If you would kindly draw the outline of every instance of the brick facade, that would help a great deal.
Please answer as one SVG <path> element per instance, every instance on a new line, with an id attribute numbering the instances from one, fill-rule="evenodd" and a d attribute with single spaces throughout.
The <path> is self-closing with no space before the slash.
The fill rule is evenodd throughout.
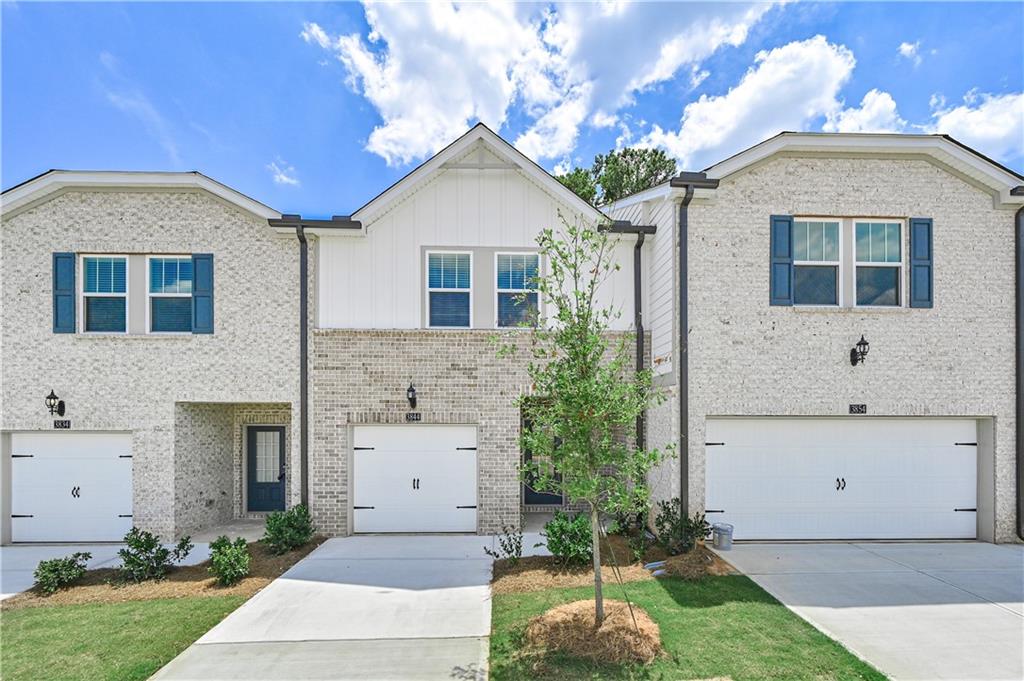
<path id="1" fill-rule="evenodd" d="M 0 431 L 52 430 L 52 419 L 42 401 L 52 388 L 66 403 L 73 431 L 119 431 L 132 433 L 134 524 L 168 537 L 220 519 L 238 502 L 232 469 L 232 438 L 227 404 L 272 403 L 298 417 L 298 245 L 294 236 L 275 235 L 264 220 L 201 191 L 130 191 L 68 190 L 13 215 L 4 215 L 0 240 L 0 297 L 4 318 L 0 334 Z M 215 334 L 178 336 L 54 334 L 52 330 L 51 258 L 55 252 L 141 254 L 154 253 L 214 253 L 215 276 Z M 298 461 L 298 441 L 292 438 L 288 456 Z"/>
<path id="2" fill-rule="evenodd" d="M 521 506 L 521 487 L 518 479 L 520 418 L 517 397 L 529 392 L 530 385 L 526 369 L 529 359 L 527 333 L 477 330 L 317 330 L 313 339 L 314 351 L 311 360 L 311 509 L 319 527 L 331 535 L 349 534 L 351 427 L 358 424 L 403 424 L 409 408 L 405 392 L 410 380 L 415 384 L 422 424 L 454 424 L 478 426 L 478 533 L 498 533 L 504 525 L 518 525 Z M 498 358 L 495 337 L 515 343 L 518 350 L 509 357 Z"/>
<path id="3" fill-rule="evenodd" d="M 689 398 L 689 492 L 691 513 L 705 507 L 705 424 L 707 417 L 742 415 L 828 416 L 846 415 L 850 403 L 867 403 L 871 416 L 970 416 L 990 419 L 994 425 L 994 450 L 979 455 L 994 457 L 996 541 L 1015 541 L 1014 264 L 1013 209 L 995 209 L 992 196 L 927 160 L 781 156 L 722 181 L 713 201 L 691 204 L 689 250 L 690 377 Z M 934 219 L 934 307 L 930 309 L 814 309 L 768 306 L 769 216 L 773 214 L 816 216 L 884 216 L 929 217 Z M 677 434 L 678 401 L 650 414 L 649 431 Z M 654 473 L 656 496 L 679 495 L 678 460 Z M 848 351 L 863 333 L 872 345 L 867 363 L 851 367 Z"/>

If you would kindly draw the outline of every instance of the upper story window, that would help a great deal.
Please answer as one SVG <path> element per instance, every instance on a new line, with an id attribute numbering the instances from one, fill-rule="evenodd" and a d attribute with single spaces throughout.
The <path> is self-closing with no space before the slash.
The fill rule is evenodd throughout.
<path id="1" fill-rule="evenodd" d="M 128 287 L 127 276 L 127 258 L 123 256 L 83 256 L 82 313 L 82 329 L 86 332 L 113 333 L 127 333 L 128 313 L 127 296 Z"/>
<path id="2" fill-rule="evenodd" d="M 472 288 L 472 258 L 469 252 L 427 252 L 428 326 L 433 327 L 446 327 L 467 328 L 471 326 Z"/>
<path id="3" fill-rule="evenodd" d="M 855 271 L 856 303 L 859 306 L 902 306 L 901 286 L 902 278 L 902 226 L 900 222 L 862 221 L 854 220 L 855 256 Z"/>
<path id="4" fill-rule="evenodd" d="M 536 288 L 536 281 L 539 271 L 539 255 L 535 253 L 496 253 L 496 308 L 497 314 L 496 323 L 498 327 L 516 327 L 534 323 L 538 314 L 538 294 Z"/>
<path id="5" fill-rule="evenodd" d="M 817 220 L 796 220 L 793 227 L 793 287 L 794 305 L 818 305 L 835 306 L 840 304 L 840 225 L 839 221 Z"/>
<path id="6" fill-rule="evenodd" d="M 148 317 L 148 331 L 154 333 L 190 333 L 192 329 L 192 298 L 193 264 L 191 256 L 149 256 L 148 261 L 149 266 L 147 311 Z"/>

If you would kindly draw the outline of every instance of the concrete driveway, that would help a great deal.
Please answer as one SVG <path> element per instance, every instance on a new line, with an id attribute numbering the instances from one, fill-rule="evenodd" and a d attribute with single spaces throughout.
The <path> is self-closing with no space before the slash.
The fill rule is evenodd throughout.
<path id="1" fill-rule="evenodd" d="M 152 678 L 157 679 L 485 679 L 490 627 L 490 588 L 491 562 L 482 549 L 493 544 L 493 537 L 463 536 L 362 536 L 329 540 L 216 626 Z"/>
<path id="2" fill-rule="evenodd" d="M 1016 680 L 1024 679 L 1024 546 L 963 542 L 939 543 L 739 544 L 722 556 L 799 615 L 895 680 Z"/>
<path id="3" fill-rule="evenodd" d="M 32 587 L 34 583 L 33 573 L 41 560 L 68 556 L 77 552 L 90 552 L 93 558 L 86 564 L 89 569 L 119 566 L 121 562 L 117 554 L 123 544 L 107 544 L 55 544 L 41 545 L 33 544 L 15 545 L 0 547 L 0 601 Z M 181 564 L 190 565 L 201 563 L 209 558 L 208 542 L 196 542 L 194 548 Z"/>

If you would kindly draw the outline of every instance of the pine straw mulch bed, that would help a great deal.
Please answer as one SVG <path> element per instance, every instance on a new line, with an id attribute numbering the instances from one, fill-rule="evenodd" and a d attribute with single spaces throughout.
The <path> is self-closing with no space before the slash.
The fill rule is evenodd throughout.
<path id="1" fill-rule="evenodd" d="M 35 588 L 1 601 L 0 607 L 4 611 L 20 608 L 98 603 L 109 603 L 161 599 L 194 597 L 239 596 L 251 597 L 325 541 L 326 537 L 316 537 L 305 546 L 280 556 L 270 553 L 262 542 L 252 542 L 248 544 L 251 556 L 250 573 L 237 584 L 227 587 L 218 586 L 208 570 L 209 561 L 189 566 L 173 567 L 164 579 L 136 584 L 119 582 L 119 571 L 115 568 L 101 568 L 87 571 L 83 578 L 73 585 L 47 597 Z"/>
<path id="2" fill-rule="evenodd" d="M 625 538 L 613 534 L 602 541 L 602 578 L 605 584 L 617 583 L 612 553 L 621 565 L 617 570 L 623 582 L 629 582 L 653 579 L 652 573 L 643 567 L 646 563 L 664 560 L 667 574 L 685 579 L 698 579 L 706 575 L 721 575 L 738 574 L 734 568 L 704 546 L 699 546 L 690 552 L 677 556 L 668 556 L 658 546 L 647 549 L 643 561 L 635 561 Z M 493 594 L 523 593 L 558 588 L 592 585 L 594 577 L 592 565 L 565 566 L 552 556 L 531 556 L 521 558 L 514 563 L 507 559 L 494 561 L 491 589 Z"/>
<path id="3" fill-rule="evenodd" d="M 661 643 L 659 627 L 644 610 L 635 605 L 630 606 L 622 601 L 607 599 L 604 602 L 605 618 L 600 627 L 595 629 L 595 605 L 593 600 L 581 600 L 557 606 L 531 620 L 526 629 L 526 639 L 531 647 L 544 651 L 556 650 L 574 656 L 608 664 L 631 662 L 649 664 L 664 653 Z"/>

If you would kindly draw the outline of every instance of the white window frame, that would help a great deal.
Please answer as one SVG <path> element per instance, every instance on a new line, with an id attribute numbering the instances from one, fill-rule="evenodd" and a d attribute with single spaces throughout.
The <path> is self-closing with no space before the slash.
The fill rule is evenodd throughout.
<path id="1" fill-rule="evenodd" d="M 472 250 L 433 249 L 425 251 L 424 260 L 424 282 L 426 293 L 426 313 L 425 322 L 426 328 L 439 329 L 465 329 L 474 327 L 474 304 L 473 281 L 475 274 L 475 266 Z M 431 254 L 440 255 L 468 255 L 470 264 L 469 278 L 470 288 L 431 288 L 429 281 L 429 262 Z M 431 317 L 430 313 L 431 297 L 431 292 L 469 292 L 469 326 L 432 326 L 430 322 Z"/>
<path id="2" fill-rule="evenodd" d="M 843 254 L 844 219 L 834 217 L 794 216 L 793 252 L 794 256 L 793 265 L 794 269 L 793 276 L 793 304 L 797 307 L 820 308 L 840 308 L 844 306 Z M 821 222 L 836 223 L 838 227 L 838 261 L 827 261 L 797 260 L 795 256 L 795 235 L 797 222 Z M 836 278 L 837 302 L 833 304 L 818 304 L 796 303 L 795 278 L 795 270 L 796 266 L 834 266 L 836 270 Z"/>
<path id="3" fill-rule="evenodd" d="M 863 309 L 898 309 L 906 307 L 907 289 L 905 278 L 907 270 L 905 263 L 907 256 L 906 220 L 901 218 L 856 217 L 849 220 L 853 251 L 852 303 L 852 307 Z M 886 223 L 899 225 L 899 236 L 900 258 L 899 262 L 869 262 L 859 263 L 857 256 L 857 222 L 866 223 Z M 897 305 L 859 305 L 857 297 L 857 271 L 859 267 L 873 268 L 878 267 L 892 267 L 898 269 L 897 280 Z"/>
<path id="4" fill-rule="evenodd" d="M 150 254 L 146 256 L 145 283 L 145 333 L 149 335 L 156 335 L 160 336 L 167 335 L 175 336 L 182 335 L 191 335 L 193 331 L 153 331 L 151 327 L 151 304 L 152 298 L 192 297 L 192 293 L 151 293 L 151 263 L 153 259 L 192 259 L 192 254 Z M 194 270 L 192 286 L 194 287 Z"/>
<path id="5" fill-rule="evenodd" d="M 128 254 L 118 253 L 82 253 L 78 255 L 77 298 L 77 325 L 79 333 L 89 335 L 128 335 L 131 323 L 130 312 L 131 276 L 130 269 L 130 259 Z M 125 260 L 125 293 L 86 293 L 85 288 L 86 276 L 85 263 L 86 258 L 119 258 Z M 86 297 L 100 297 L 123 298 L 125 303 L 125 331 L 86 331 L 86 308 L 85 301 Z"/>
<path id="6" fill-rule="evenodd" d="M 538 275 L 540 275 L 541 269 L 541 254 L 537 251 L 519 250 L 521 251 L 496 251 L 494 254 L 494 286 L 495 290 L 494 297 L 494 328 L 499 329 L 523 329 L 527 327 L 511 326 L 499 326 L 499 298 L 501 293 L 515 293 L 532 292 L 537 294 L 537 313 L 540 317 L 541 309 L 541 299 L 539 290 L 535 288 L 525 289 L 502 289 L 498 287 L 498 257 L 501 255 L 532 255 L 537 257 L 537 265 Z"/>

